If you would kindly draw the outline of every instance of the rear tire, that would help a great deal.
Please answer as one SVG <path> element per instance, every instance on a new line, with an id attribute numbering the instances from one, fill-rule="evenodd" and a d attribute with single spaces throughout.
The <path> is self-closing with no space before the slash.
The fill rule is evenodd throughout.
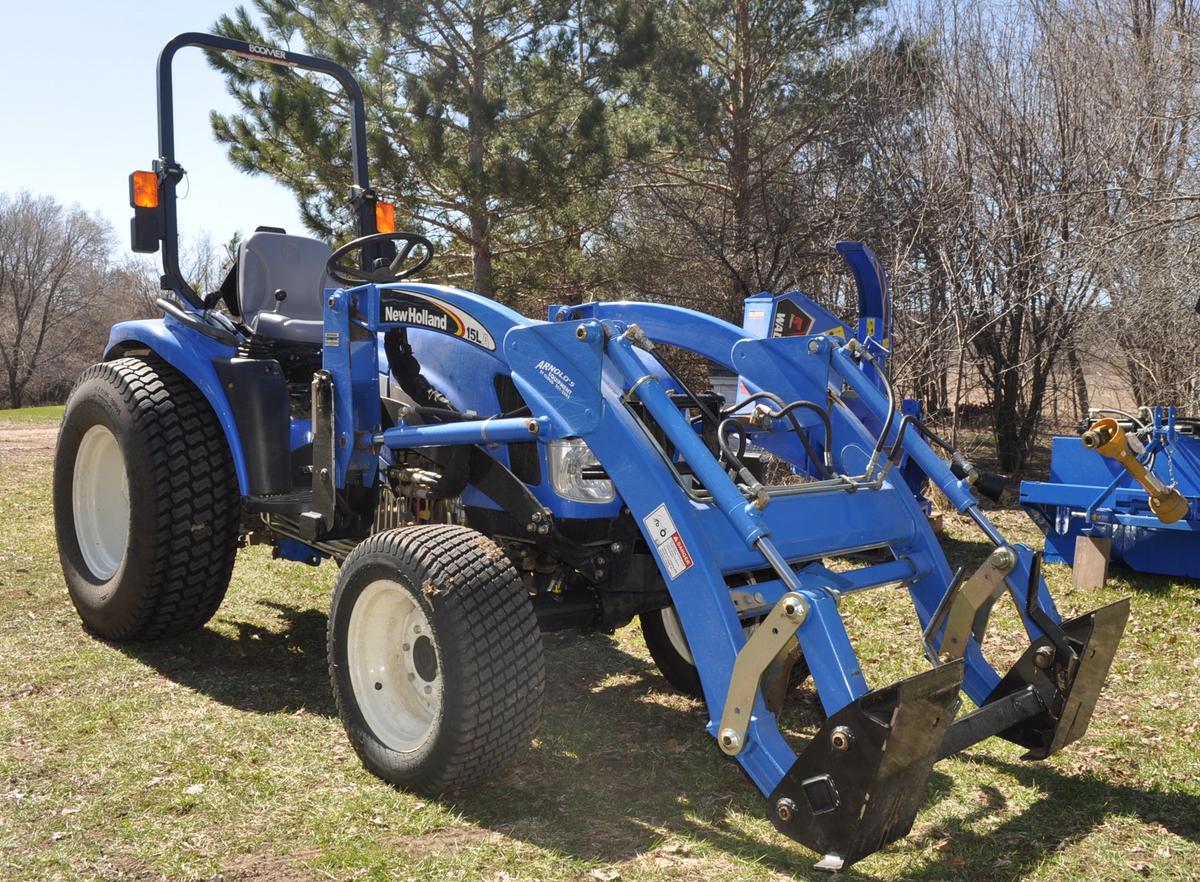
<path id="1" fill-rule="evenodd" d="M 366 538 L 344 561 L 332 599 L 328 628 L 330 678 L 340 717 L 353 747 L 368 771 L 393 784 L 432 795 L 463 789 L 491 775 L 529 743 L 541 719 L 545 683 L 543 648 L 532 603 L 515 568 L 497 545 L 470 528 L 451 525 L 427 525 L 390 530 Z"/>
<path id="2" fill-rule="evenodd" d="M 650 655 L 668 683 L 678 691 L 694 698 L 703 699 L 703 692 L 697 668 L 682 627 L 673 606 L 640 614 L 639 618 L 644 640 Z M 792 666 L 788 679 L 788 690 L 795 689 L 807 679 L 809 670 L 805 659 L 801 656 Z M 757 623 L 757 619 L 745 622 L 749 635 L 750 626 Z"/>
<path id="3" fill-rule="evenodd" d="M 53 484 L 58 551 L 70 597 L 86 628 L 104 638 L 118 641 L 162 638 L 203 626 L 217 610 L 227 589 L 236 552 L 240 507 L 236 477 L 226 438 L 206 398 L 178 372 L 154 356 L 124 358 L 92 366 L 82 374 L 67 403 L 57 442 Z"/>

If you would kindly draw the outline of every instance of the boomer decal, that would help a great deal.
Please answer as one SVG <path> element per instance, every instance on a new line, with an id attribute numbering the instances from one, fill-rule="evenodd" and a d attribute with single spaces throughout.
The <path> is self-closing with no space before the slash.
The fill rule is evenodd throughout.
<path id="1" fill-rule="evenodd" d="M 413 292 L 391 290 L 382 292 L 380 302 L 380 320 L 385 323 L 398 323 L 429 329 L 456 336 L 490 351 L 495 351 L 496 344 L 492 336 L 483 325 L 470 315 L 441 300 Z"/>

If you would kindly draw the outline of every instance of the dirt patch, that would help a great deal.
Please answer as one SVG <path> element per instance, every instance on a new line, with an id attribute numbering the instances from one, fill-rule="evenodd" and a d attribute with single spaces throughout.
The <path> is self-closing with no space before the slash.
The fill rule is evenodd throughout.
<path id="1" fill-rule="evenodd" d="M 52 459 L 58 431 L 58 424 L 53 422 L 41 422 L 26 424 L 8 424 L 0 423 L 0 467 L 25 466 L 48 462 Z"/>
<path id="2" fill-rule="evenodd" d="M 405 851 L 414 859 L 422 859 L 430 857 L 443 859 L 454 856 L 465 849 L 479 846 L 491 842 L 498 842 L 503 838 L 498 834 L 485 829 L 476 828 L 448 827 L 426 833 L 419 839 L 407 839 L 403 844 Z"/>
<path id="3" fill-rule="evenodd" d="M 215 877 L 225 882 L 301 882 L 322 877 L 307 868 L 307 864 L 319 856 L 319 850 L 310 848 L 297 850 L 287 856 L 270 853 L 254 853 L 235 856 L 224 862 L 224 871 Z"/>

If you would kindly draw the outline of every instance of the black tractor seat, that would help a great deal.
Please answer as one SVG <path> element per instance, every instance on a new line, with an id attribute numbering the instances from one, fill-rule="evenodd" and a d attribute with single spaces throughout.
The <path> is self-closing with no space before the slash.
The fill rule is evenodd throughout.
<path id="1" fill-rule="evenodd" d="M 324 271 L 332 251 L 324 243 L 309 237 L 290 235 L 276 228 L 259 228 L 241 243 L 235 263 L 218 291 L 228 307 L 257 337 L 319 347 L 322 340 L 324 290 L 340 286 Z"/>

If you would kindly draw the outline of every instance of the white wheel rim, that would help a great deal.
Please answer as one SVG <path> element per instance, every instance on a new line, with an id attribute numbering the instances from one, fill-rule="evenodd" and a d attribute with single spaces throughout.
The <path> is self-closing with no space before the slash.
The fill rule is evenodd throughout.
<path id="1" fill-rule="evenodd" d="M 661 617 L 665 632 L 672 647 L 683 660 L 694 667 L 695 662 L 682 627 L 676 612 L 673 606 L 661 609 Z"/>
<path id="2" fill-rule="evenodd" d="M 118 442 L 110 430 L 102 425 L 94 425 L 84 434 L 77 451 L 72 483 L 72 507 L 76 537 L 85 564 L 97 580 L 107 581 L 115 575 L 125 555 L 129 531 L 130 512 L 129 491 L 124 458 Z"/>
<path id="3" fill-rule="evenodd" d="M 443 696 L 441 663 L 428 619 L 421 608 L 403 587 L 391 580 L 377 580 L 366 587 L 355 602 L 349 621 L 347 639 L 347 659 L 353 693 L 364 720 L 378 739 L 388 748 L 400 752 L 411 752 L 421 747 L 429 737 L 440 714 Z"/>

